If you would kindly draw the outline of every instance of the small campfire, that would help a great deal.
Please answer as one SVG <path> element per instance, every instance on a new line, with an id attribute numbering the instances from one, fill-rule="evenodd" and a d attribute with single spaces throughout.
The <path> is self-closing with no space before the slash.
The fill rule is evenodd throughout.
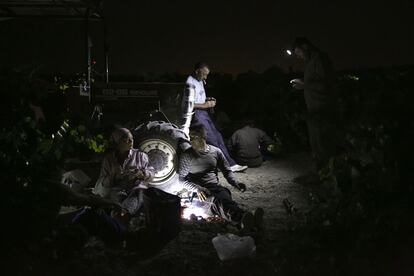
<path id="1" fill-rule="evenodd" d="M 217 207 L 214 202 L 214 198 L 209 198 L 205 201 L 200 200 L 194 195 L 186 197 L 181 197 L 181 218 L 186 220 L 193 221 L 201 221 L 214 222 L 220 221 L 222 222 L 230 220 L 224 213 L 224 211 Z M 217 215 L 218 212 L 222 215 Z"/>
<path id="2" fill-rule="evenodd" d="M 214 215 L 211 210 L 213 208 L 211 208 L 214 203 L 210 200 L 204 201 L 200 201 L 194 194 L 187 197 L 182 197 L 181 200 L 182 215 L 180 216 L 184 219 L 191 220 L 206 220 L 210 218 L 214 217 Z"/>

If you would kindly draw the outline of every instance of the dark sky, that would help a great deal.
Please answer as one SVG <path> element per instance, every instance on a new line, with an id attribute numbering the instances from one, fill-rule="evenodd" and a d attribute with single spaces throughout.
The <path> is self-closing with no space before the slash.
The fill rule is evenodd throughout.
<path id="1" fill-rule="evenodd" d="M 275 65 L 287 68 L 293 61 L 286 57 L 284 51 L 296 36 L 305 36 L 331 55 L 337 69 L 410 64 L 414 64 L 414 0 L 376 1 L 308 1 L 300 0 L 292 1 L 262 0 L 234 1 L 230 0 L 214 1 L 145 0 L 141 1 L 134 0 L 110 1 L 106 0 L 105 5 L 105 13 L 109 23 L 110 68 L 112 73 L 138 74 L 145 72 L 189 72 L 196 61 L 207 61 L 215 71 L 234 73 L 244 72 L 248 70 L 262 71 Z M 24 65 L 41 65 L 42 71 L 81 71 L 83 59 L 83 43 L 82 24 L 77 22 L 33 21 L 26 20 L 12 21 L 0 21 L 1 43 L 1 63 L 7 66 Z M 99 65 L 103 64 L 102 55 L 102 32 L 99 23 L 93 23 L 94 55 Z"/>

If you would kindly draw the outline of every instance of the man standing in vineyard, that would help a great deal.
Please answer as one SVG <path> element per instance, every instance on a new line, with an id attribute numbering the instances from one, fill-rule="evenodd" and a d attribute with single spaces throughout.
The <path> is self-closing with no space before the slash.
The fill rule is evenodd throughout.
<path id="1" fill-rule="evenodd" d="M 325 166 L 330 158 L 335 154 L 335 147 L 337 108 L 336 102 L 335 75 L 331 62 L 328 56 L 317 48 L 307 38 L 297 38 L 293 44 L 293 48 L 296 55 L 305 62 L 304 73 L 304 79 L 294 79 L 290 81 L 293 87 L 298 90 L 304 90 L 304 96 L 307 108 L 307 122 L 309 139 L 313 157 L 316 163 L 317 171 Z"/>

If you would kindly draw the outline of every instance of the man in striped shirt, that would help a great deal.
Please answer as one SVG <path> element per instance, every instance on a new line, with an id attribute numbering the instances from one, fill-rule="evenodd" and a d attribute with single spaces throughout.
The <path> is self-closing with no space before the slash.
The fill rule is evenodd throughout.
<path id="1" fill-rule="evenodd" d="M 220 149 L 206 143 L 206 131 L 202 125 L 193 125 L 190 129 L 190 136 L 192 147 L 180 156 L 179 170 L 178 171 L 181 184 L 189 191 L 197 192 L 200 200 L 204 200 L 209 196 L 215 196 L 215 204 L 221 204 L 225 213 L 230 215 L 232 221 L 241 222 L 243 228 L 251 227 L 255 219 L 251 213 L 240 208 L 236 202 L 232 200 L 231 192 L 225 187 L 219 184 L 218 169 L 220 169 L 228 183 L 243 193 L 246 189 L 246 185 L 236 180 L 232 171 L 224 155 Z M 259 214 L 255 216 L 260 220 L 263 215 L 263 210 L 260 208 Z"/>

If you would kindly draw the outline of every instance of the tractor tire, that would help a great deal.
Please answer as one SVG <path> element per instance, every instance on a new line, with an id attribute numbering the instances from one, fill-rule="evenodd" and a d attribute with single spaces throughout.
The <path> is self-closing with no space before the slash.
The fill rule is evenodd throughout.
<path id="1" fill-rule="evenodd" d="M 190 147 L 189 137 L 179 128 L 176 125 L 162 121 L 149 121 L 151 122 L 144 123 L 135 128 L 133 132 L 135 147 L 147 154 L 149 158 L 149 166 L 153 167 L 155 171 L 155 175 L 151 182 L 147 183 L 149 187 L 154 187 L 169 193 L 173 193 L 177 192 L 178 174 L 177 175 L 178 165 L 178 156 L 180 152 L 185 150 Z"/>

